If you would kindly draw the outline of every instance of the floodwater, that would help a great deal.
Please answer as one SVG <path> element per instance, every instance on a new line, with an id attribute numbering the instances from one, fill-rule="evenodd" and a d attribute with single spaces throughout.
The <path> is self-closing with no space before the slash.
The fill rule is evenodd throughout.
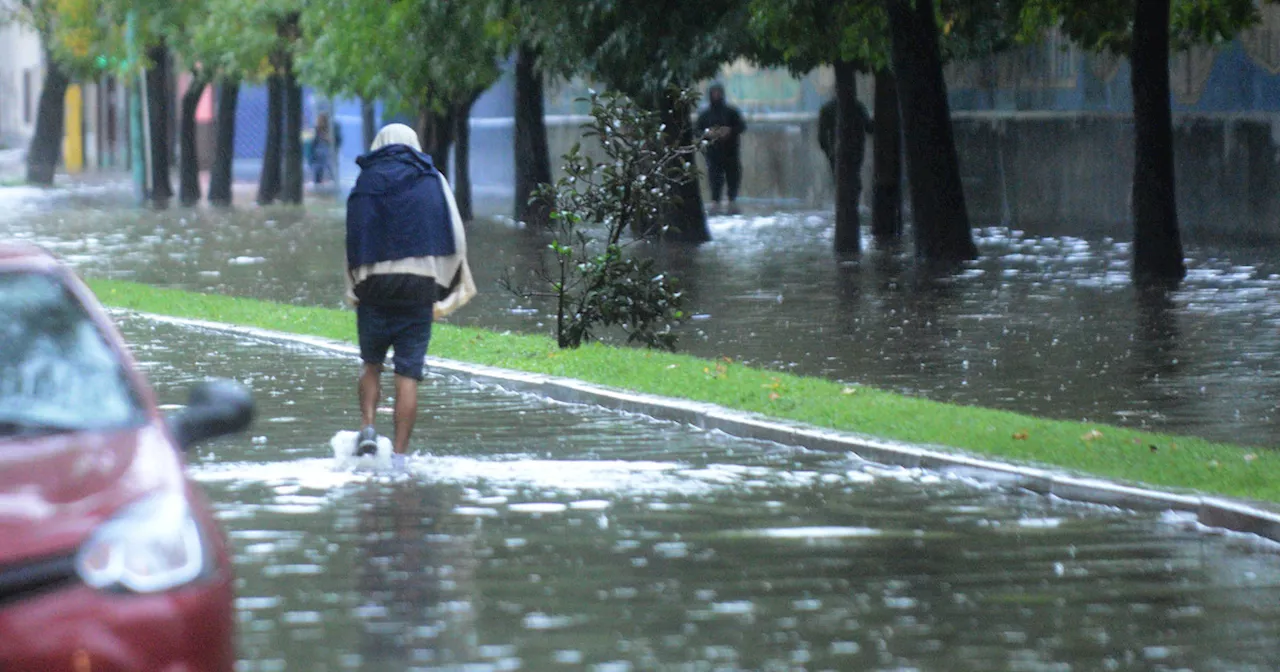
<path id="1" fill-rule="evenodd" d="M 327 441 L 334 431 L 355 426 L 354 359 L 310 349 L 123 317 L 121 327 L 164 404 L 180 403 L 191 383 L 207 376 L 231 376 L 252 386 L 260 411 L 251 433 L 201 446 L 188 460 L 231 538 L 236 568 L 241 670 L 718 670 L 1271 670 L 1280 658 L 1280 558 L 1276 545 L 1249 537 L 1209 533 L 1172 514 L 1138 514 L 980 486 L 947 474 L 879 467 L 846 454 L 815 453 L 582 406 L 564 405 L 436 375 L 425 382 L 415 449 L 406 475 L 335 471 Z"/>
<path id="2" fill-rule="evenodd" d="M 828 213 L 770 211 L 710 220 L 715 241 L 702 247 L 651 249 L 684 287 L 691 318 L 678 328 L 682 351 L 881 387 L 950 402 L 995 407 L 1058 418 L 1136 426 L 1263 446 L 1280 446 L 1280 261 L 1274 250 L 1206 243 L 1187 245 L 1191 273 L 1179 292 L 1139 294 L 1129 281 L 1130 244 L 1099 232 L 1071 235 L 987 226 L 976 231 L 982 258 L 956 274 L 935 277 L 920 271 L 902 250 L 876 250 L 868 239 L 861 260 L 840 260 L 831 252 L 832 226 Z M 306 210 L 245 207 L 230 214 L 207 209 L 150 212 L 130 207 L 127 195 L 92 192 L 55 199 L 12 198 L 0 203 L 0 224 L 10 235 L 45 242 L 89 274 L 307 304 L 340 306 L 343 253 L 343 212 L 337 201 L 316 199 Z M 470 226 L 471 257 L 482 295 L 453 320 L 459 323 L 548 334 L 554 319 L 541 304 L 524 304 L 497 286 L 504 273 L 522 280 L 543 250 L 547 239 L 496 218 L 483 218 Z"/>

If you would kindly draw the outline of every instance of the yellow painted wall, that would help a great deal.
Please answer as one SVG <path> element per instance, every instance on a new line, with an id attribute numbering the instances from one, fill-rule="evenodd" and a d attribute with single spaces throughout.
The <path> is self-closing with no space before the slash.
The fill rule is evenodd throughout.
<path id="1" fill-rule="evenodd" d="M 82 131 L 83 127 L 83 94 L 80 86 L 74 84 L 68 87 L 65 96 L 65 116 L 63 150 L 64 166 L 67 172 L 73 174 L 82 172 L 84 168 L 84 139 Z"/>

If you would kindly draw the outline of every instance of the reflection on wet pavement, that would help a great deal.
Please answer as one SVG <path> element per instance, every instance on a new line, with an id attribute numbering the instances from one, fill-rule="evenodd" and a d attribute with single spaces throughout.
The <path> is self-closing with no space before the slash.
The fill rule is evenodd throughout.
<path id="1" fill-rule="evenodd" d="M 1280 435 L 1280 264 L 1268 249 L 1188 244 L 1190 275 L 1180 291 L 1154 294 L 1135 292 L 1128 277 L 1129 244 L 1104 233 L 1024 232 L 998 226 L 975 231 L 982 258 L 958 274 L 935 278 L 919 270 L 903 250 L 877 250 L 869 239 L 862 259 L 841 261 L 832 256 L 830 215 L 804 212 L 711 218 L 714 242 L 699 248 L 670 247 L 651 250 L 683 285 L 692 318 L 679 328 L 682 350 L 907 392 L 940 400 L 996 407 L 1059 418 L 1138 426 L 1273 447 Z M 343 214 L 337 201 L 314 201 L 307 209 L 243 208 L 231 214 L 209 209 L 151 212 L 123 206 L 119 197 L 89 193 L 61 201 L 12 199 L 16 205 L 0 204 L 0 223 L 14 236 L 40 240 L 87 272 L 193 289 L 336 307 L 341 298 Z M 545 248 L 546 239 L 496 220 L 480 220 L 469 226 L 480 298 L 454 318 L 458 323 L 545 333 L 551 329 L 545 306 L 520 304 L 496 286 L 503 272 L 525 270 Z"/>
<path id="2" fill-rule="evenodd" d="M 250 436 L 225 439 L 200 449 L 189 461 L 232 538 L 236 564 L 242 670 L 570 669 L 1115 670 L 1125 669 L 1266 670 L 1280 657 L 1280 571 L 1275 547 L 1247 538 L 1203 533 L 1176 516 L 1137 514 L 982 487 L 924 471 L 882 468 L 847 455 L 818 453 L 489 389 L 445 377 L 429 378 L 423 389 L 417 448 L 406 475 L 334 471 L 327 443 L 331 433 L 355 424 L 354 361 L 300 347 L 260 342 L 126 318 L 122 326 L 165 404 L 180 401 L 191 383 L 206 376 L 232 376 L 251 385 L 259 402 L 259 419 Z"/>

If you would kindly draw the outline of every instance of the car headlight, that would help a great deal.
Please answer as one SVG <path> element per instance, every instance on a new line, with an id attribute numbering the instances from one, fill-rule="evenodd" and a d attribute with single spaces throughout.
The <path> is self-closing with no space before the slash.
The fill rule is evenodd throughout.
<path id="1" fill-rule="evenodd" d="M 186 584 L 202 575 L 210 563 L 199 525 L 192 515 L 188 503 L 183 496 L 166 494 L 148 497 L 126 507 L 111 520 L 99 528 L 81 548 L 76 559 L 77 572 L 87 584 L 98 589 L 123 589 L 140 593 L 160 592 Z"/>

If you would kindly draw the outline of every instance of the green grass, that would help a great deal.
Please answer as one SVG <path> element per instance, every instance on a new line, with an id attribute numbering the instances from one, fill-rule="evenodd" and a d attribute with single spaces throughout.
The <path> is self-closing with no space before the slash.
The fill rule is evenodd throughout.
<path id="1" fill-rule="evenodd" d="M 939 403 L 860 386 L 852 387 L 827 380 L 751 368 L 728 361 L 592 344 L 574 351 L 559 351 L 550 337 L 495 332 L 440 323 L 433 334 L 431 355 L 462 361 L 579 379 L 613 387 L 718 404 L 729 408 L 897 440 L 947 447 L 964 453 L 1015 462 L 1045 465 L 1110 478 L 1181 490 L 1189 490 L 1280 503 L 1280 452 L 1098 424 L 1049 420 L 1003 411 Z M 124 281 L 93 279 L 87 281 L 105 305 L 173 316 L 209 320 L 355 342 L 354 313 L 342 310 L 299 306 L 154 287 Z"/>

